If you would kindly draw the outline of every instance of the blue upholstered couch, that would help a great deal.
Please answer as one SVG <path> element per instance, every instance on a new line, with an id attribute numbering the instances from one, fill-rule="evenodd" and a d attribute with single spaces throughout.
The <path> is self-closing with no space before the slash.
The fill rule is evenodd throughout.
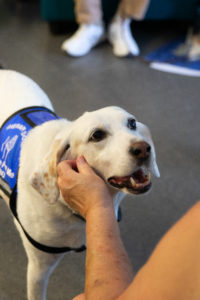
<path id="1" fill-rule="evenodd" d="M 146 19 L 151 20 L 176 19 L 181 19 L 188 20 L 193 19 L 195 12 L 196 5 L 199 0 L 151 0 L 149 8 L 146 15 Z M 44 19 L 48 21 L 63 21 L 67 20 L 70 21 L 75 20 L 74 11 L 74 4 L 73 0 L 41 0 L 41 12 Z M 114 13 L 117 6 L 118 0 L 102 0 L 104 15 L 105 19 L 111 18 Z"/>

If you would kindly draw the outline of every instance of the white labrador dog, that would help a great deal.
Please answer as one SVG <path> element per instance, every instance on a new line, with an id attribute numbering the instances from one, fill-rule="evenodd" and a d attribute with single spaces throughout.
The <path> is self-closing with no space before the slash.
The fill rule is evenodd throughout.
<path id="1" fill-rule="evenodd" d="M 27 77 L 14 71 L 0 70 L 0 98 L 1 104 L 0 123 L 1 127 L 0 136 L 1 141 L 0 176 L 1 196 L 8 202 L 15 217 L 15 223 L 21 235 L 28 258 L 27 285 L 28 300 L 46 300 L 46 289 L 49 276 L 54 268 L 67 251 L 73 250 L 78 251 L 83 250 L 85 243 L 85 222 L 68 207 L 60 194 L 57 184 L 56 167 L 59 161 L 68 158 L 73 159 L 83 154 L 89 163 L 105 181 L 111 190 L 115 204 L 116 215 L 124 193 L 139 194 L 147 192 L 151 188 L 150 171 L 159 178 L 159 173 L 156 161 L 155 151 L 149 130 L 145 125 L 137 121 L 134 116 L 118 107 L 108 107 L 92 112 L 87 112 L 75 121 L 71 122 L 65 119 L 58 119 L 52 112 L 53 108 L 49 99 L 36 83 Z M 35 126 L 35 121 L 38 117 L 38 110 L 41 115 L 44 109 L 45 116 L 41 125 Z M 15 164 L 18 159 L 13 151 L 18 147 L 20 156 L 19 161 L 20 167 L 18 172 L 18 166 L 12 167 L 10 161 Z M 24 124 L 20 124 L 19 120 L 23 119 L 30 126 L 28 130 Z M 12 125 L 10 116 L 17 117 Z M 13 175 L 16 168 L 17 175 Z M 18 117 L 16 111 L 20 111 Z M 8 122 L 4 122 L 9 118 Z"/>

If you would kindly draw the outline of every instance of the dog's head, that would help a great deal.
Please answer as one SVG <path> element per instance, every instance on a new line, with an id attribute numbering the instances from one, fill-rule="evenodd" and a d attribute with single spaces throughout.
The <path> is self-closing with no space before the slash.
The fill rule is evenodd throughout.
<path id="1" fill-rule="evenodd" d="M 83 115 L 72 123 L 68 131 L 62 130 L 56 140 L 43 162 L 43 166 L 40 166 L 40 170 L 35 172 L 36 176 L 32 176 L 32 184 L 46 199 L 45 194 L 49 196 L 48 202 L 54 203 L 59 194 L 56 181 L 56 166 L 59 161 L 65 159 L 74 159 L 78 156 L 83 155 L 89 163 L 94 169 L 115 192 L 122 190 L 127 193 L 140 194 L 147 192 L 151 187 L 150 172 L 159 177 L 159 171 L 156 162 L 156 156 L 153 142 L 148 127 L 137 121 L 135 117 L 119 107 L 108 107 L 92 112 L 88 112 Z"/>

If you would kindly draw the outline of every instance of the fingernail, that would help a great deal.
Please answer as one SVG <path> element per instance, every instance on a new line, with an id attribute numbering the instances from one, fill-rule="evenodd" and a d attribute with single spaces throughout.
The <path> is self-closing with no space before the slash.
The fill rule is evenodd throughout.
<path id="1" fill-rule="evenodd" d="M 82 164 L 86 162 L 85 158 L 82 156 L 81 156 L 77 158 L 77 163 Z"/>

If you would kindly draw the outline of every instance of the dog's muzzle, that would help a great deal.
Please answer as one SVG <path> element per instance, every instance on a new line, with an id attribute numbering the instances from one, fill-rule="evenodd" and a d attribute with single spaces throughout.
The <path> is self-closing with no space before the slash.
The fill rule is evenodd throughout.
<path id="1" fill-rule="evenodd" d="M 145 193 L 150 189 L 152 184 L 151 185 L 150 173 L 144 168 L 139 168 L 129 176 L 121 177 L 114 176 L 109 178 L 108 180 L 109 184 L 118 189 L 124 189 L 124 188 L 128 190 L 128 192 L 135 194 L 140 194 Z"/>

